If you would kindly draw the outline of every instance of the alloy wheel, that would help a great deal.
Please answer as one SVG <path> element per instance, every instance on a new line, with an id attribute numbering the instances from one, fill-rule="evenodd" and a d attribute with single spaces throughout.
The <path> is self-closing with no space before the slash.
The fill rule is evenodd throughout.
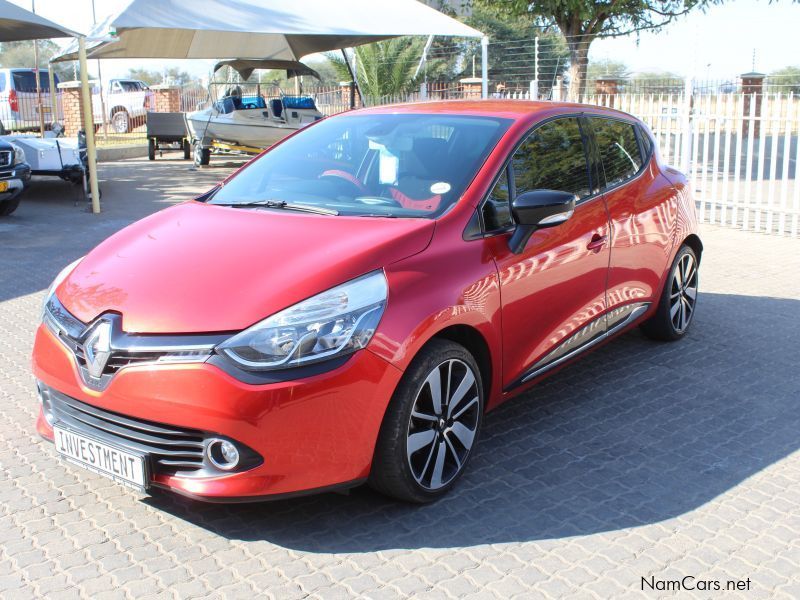
<path id="1" fill-rule="evenodd" d="M 407 456 L 412 475 L 418 484 L 425 489 L 435 491 L 449 484 L 460 472 L 475 441 L 480 419 L 480 403 L 478 385 L 475 374 L 469 365 L 459 359 L 450 359 L 440 364 L 429 373 L 417 393 L 409 421 L 406 444 Z"/>
<path id="2" fill-rule="evenodd" d="M 670 294 L 670 318 L 676 333 L 682 333 L 688 328 L 693 316 L 697 298 L 698 280 L 698 272 L 696 260 L 691 253 L 686 253 L 680 259 L 676 265 L 673 273 Z"/>

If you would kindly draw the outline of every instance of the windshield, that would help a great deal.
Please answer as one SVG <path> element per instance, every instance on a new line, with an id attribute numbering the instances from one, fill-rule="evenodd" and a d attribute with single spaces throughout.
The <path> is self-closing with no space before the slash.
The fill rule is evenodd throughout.
<path id="1" fill-rule="evenodd" d="M 458 200 L 484 161 L 511 123 L 508 119 L 472 116 L 421 114 L 363 114 L 324 120 L 284 142 L 258 159 L 219 189 L 209 201 L 213 204 L 238 205 L 262 202 L 299 204 L 329 209 L 343 215 L 362 215 L 433 218 L 443 213 Z"/>

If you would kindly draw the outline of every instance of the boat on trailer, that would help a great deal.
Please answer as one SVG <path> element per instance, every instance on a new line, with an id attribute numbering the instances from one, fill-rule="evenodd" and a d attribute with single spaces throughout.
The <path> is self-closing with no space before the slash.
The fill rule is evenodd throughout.
<path id="1" fill-rule="evenodd" d="M 194 160 L 197 165 L 208 165 L 212 149 L 218 147 L 255 152 L 269 147 L 293 132 L 322 118 L 322 114 L 317 108 L 313 97 L 308 95 L 286 95 L 278 88 L 276 93 L 270 95 L 268 86 L 246 82 L 257 69 L 275 69 L 286 70 L 289 78 L 309 75 L 320 79 L 316 71 L 297 61 L 236 59 L 218 62 L 214 69 L 215 73 L 227 65 L 239 73 L 242 82 L 210 83 L 210 105 L 187 114 L 186 119 L 194 151 Z M 221 96 L 214 100 L 214 91 L 220 87 L 224 90 Z"/>

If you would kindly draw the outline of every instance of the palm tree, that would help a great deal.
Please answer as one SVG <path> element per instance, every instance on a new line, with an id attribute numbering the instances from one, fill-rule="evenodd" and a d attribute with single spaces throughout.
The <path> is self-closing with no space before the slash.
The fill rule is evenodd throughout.
<path id="1" fill-rule="evenodd" d="M 423 76 L 422 72 L 415 78 L 415 73 L 423 52 L 424 42 L 415 38 L 396 38 L 361 46 L 355 49 L 356 61 L 356 75 L 361 92 L 367 104 L 374 104 L 387 97 L 403 95 L 417 88 Z M 326 56 L 342 80 L 350 80 L 350 73 L 341 55 L 329 53 Z M 432 71 L 439 71 L 442 67 L 435 61 L 428 61 L 426 67 L 429 77 Z"/>

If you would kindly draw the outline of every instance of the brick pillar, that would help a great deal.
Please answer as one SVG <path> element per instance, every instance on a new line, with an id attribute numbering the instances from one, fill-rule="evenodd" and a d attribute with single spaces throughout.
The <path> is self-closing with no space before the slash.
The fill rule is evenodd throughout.
<path id="1" fill-rule="evenodd" d="M 79 81 L 68 81 L 59 83 L 57 87 L 62 91 L 62 102 L 64 135 L 68 137 L 75 137 L 80 129 L 84 129 L 83 105 L 81 99 L 81 90 Z"/>
<path id="2" fill-rule="evenodd" d="M 764 73 L 750 72 L 741 75 L 742 85 L 742 93 L 744 94 L 743 109 L 742 137 L 748 137 L 750 130 L 750 121 L 749 117 L 751 109 L 751 104 L 754 100 L 753 113 L 754 117 L 753 122 L 753 133 L 754 137 L 758 137 L 760 133 L 760 120 L 763 95 L 763 90 L 765 75 Z"/>
<path id="3" fill-rule="evenodd" d="M 150 109 L 159 112 L 180 112 L 181 108 L 180 87 L 176 86 L 162 85 L 157 85 L 150 88 L 154 94 L 155 106 Z"/>
<path id="4" fill-rule="evenodd" d="M 595 80 L 595 93 L 599 95 L 605 95 L 609 96 L 609 106 L 613 108 L 615 101 L 615 97 L 618 93 L 619 89 L 620 79 L 613 77 L 601 77 Z"/>
<path id="5" fill-rule="evenodd" d="M 480 99 L 482 95 L 482 78 L 471 77 L 459 80 L 462 86 L 464 99 Z"/>

